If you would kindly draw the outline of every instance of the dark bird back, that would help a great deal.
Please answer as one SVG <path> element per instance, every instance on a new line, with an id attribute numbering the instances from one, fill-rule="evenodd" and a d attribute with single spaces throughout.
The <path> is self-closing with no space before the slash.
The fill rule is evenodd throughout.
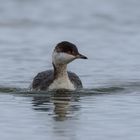
<path id="1" fill-rule="evenodd" d="M 42 72 L 37 74 L 34 79 L 32 84 L 32 88 L 36 90 L 47 90 L 49 87 L 53 82 L 55 80 L 54 75 L 54 71 L 52 70 L 46 70 L 48 71 L 44 71 Z M 68 76 L 70 80 L 74 85 L 75 87 L 79 89 L 83 87 L 82 84 L 82 83 L 80 79 L 75 73 L 71 72 L 68 71 Z"/>

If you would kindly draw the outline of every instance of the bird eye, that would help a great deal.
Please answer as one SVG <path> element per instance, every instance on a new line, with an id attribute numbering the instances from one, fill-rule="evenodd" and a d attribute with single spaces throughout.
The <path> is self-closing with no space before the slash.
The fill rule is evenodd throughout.
<path id="1" fill-rule="evenodd" d="M 66 53 L 70 54 L 73 52 L 69 51 Z"/>

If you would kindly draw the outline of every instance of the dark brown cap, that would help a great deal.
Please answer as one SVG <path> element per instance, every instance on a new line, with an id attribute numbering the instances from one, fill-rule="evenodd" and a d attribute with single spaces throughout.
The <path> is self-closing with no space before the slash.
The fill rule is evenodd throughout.
<path id="1" fill-rule="evenodd" d="M 63 41 L 59 43 L 58 43 L 55 49 L 56 52 L 61 52 L 69 54 L 78 57 L 76 58 L 87 59 L 87 57 L 79 53 L 78 49 L 77 49 L 76 45 L 73 44 L 67 41 Z"/>

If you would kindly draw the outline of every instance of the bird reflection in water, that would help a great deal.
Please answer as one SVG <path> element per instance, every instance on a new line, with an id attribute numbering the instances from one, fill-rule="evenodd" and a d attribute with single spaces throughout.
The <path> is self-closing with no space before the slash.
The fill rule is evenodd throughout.
<path id="1" fill-rule="evenodd" d="M 79 95 L 77 93 L 73 92 L 71 92 L 63 90 L 57 90 L 57 91 L 47 94 L 49 93 L 42 95 L 44 94 L 37 95 L 39 96 L 34 96 L 32 102 L 33 100 L 33 103 L 34 109 L 43 112 L 48 112 L 49 115 L 53 115 L 53 116 L 56 121 L 61 121 L 65 120 L 69 118 L 73 115 L 74 112 L 79 110 L 79 103 L 78 105 L 79 99 Z"/>

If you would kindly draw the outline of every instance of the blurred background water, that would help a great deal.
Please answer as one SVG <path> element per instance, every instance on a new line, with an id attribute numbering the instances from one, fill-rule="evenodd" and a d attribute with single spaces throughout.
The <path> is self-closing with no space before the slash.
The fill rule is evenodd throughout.
<path id="1" fill-rule="evenodd" d="M 104 139 L 109 140 L 115 139 L 140 140 L 140 113 L 139 109 L 140 103 L 140 97 L 139 93 L 140 89 L 140 48 L 139 44 L 140 36 L 140 1 L 136 0 L 58 0 L 0 0 L 0 86 L 0 135 L 3 140 L 18 139 L 43 140 L 47 139 L 62 140 L 78 140 L 91 139 L 100 140 Z M 51 61 L 51 54 L 56 44 L 62 40 L 66 40 L 74 43 L 78 46 L 79 50 L 89 58 L 88 61 L 78 60 L 69 65 L 69 69 L 79 75 L 83 82 L 85 89 L 74 94 L 72 93 L 58 95 L 49 93 L 34 94 L 23 92 L 17 92 L 18 89 L 28 88 L 34 76 L 39 72 L 47 69 L 52 68 Z"/>

